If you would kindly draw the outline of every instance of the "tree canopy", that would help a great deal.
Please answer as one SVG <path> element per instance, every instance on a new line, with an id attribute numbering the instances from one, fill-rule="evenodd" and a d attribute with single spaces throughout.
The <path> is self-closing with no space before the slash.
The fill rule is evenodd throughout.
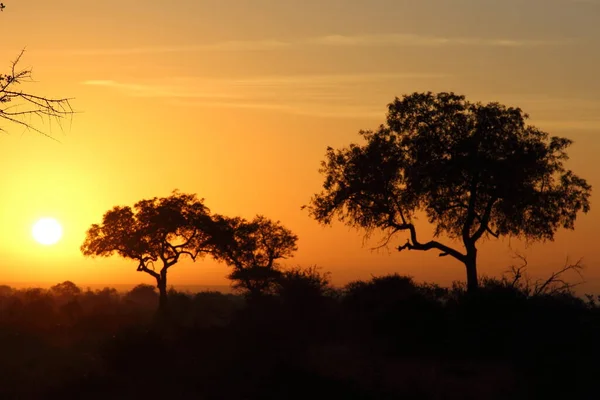
<path id="1" fill-rule="evenodd" d="M 387 233 L 386 241 L 398 232 L 407 231 L 410 238 L 397 250 L 439 250 L 441 256 L 450 255 L 466 266 L 468 288 L 477 289 L 476 243 L 484 238 L 508 236 L 534 241 L 552 240 L 558 228 L 573 229 L 577 214 L 590 210 L 591 185 L 564 166 L 568 156 L 566 150 L 573 142 L 566 138 L 552 136 L 526 123 L 528 116 L 520 108 L 508 107 L 498 103 L 471 103 L 463 96 L 452 93 L 413 93 L 396 99 L 388 106 L 387 123 L 377 129 L 359 132 L 366 143 L 354 144 L 339 150 L 328 148 L 321 172 L 325 177 L 323 191 L 312 197 L 309 207 L 310 213 L 319 222 L 329 225 L 335 217 L 350 225 L 368 230 L 381 229 Z M 463 249 L 454 248 L 437 240 L 419 241 L 413 220 L 423 212 L 435 227 L 434 240 L 442 236 L 462 241 Z"/>
<path id="2" fill-rule="evenodd" d="M 186 194 L 175 191 L 168 197 L 147 199 L 137 202 L 133 208 L 118 206 L 106 213 L 101 224 L 93 224 L 87 232 L 86 238 L 80 249 L 85 256 L 98 256 L 107 257 L 115 254 L 138 262 L 137 271 L 145 272 L 156 279 L 160 295 L 161 308 L 166 306 L 167 296 L 166 286 L 168 269 L 177 263 L 183 255 L 195 260 L 213 249 L 213 222 L 208 208 L 193 194 Z M 161 263 L 160 269 L 155 269 L 155 263 Z"/>
<path id="3" fill-rule="evenodd" d="M 278 260 L 292 257 L 297 248 L 296 242 L 299 238 L 278 221 L 276 222 L 259 215 L 250 221 L 242 218 L 217 217 L 217 223 L 221 225 L 221 236 L 216 247 L 215 256 L 217 260 L 221 261 L 234 268 L 228 277 L 234 281 L 233 287 L 247 291 L 251 295 L 256 296 L 269 290 L 280 275 Z"/>

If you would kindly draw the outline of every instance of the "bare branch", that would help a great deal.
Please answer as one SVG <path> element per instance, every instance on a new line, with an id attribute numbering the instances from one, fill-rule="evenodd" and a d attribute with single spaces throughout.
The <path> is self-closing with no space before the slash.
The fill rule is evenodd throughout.
<path id="1" fill-rule="evenodd" d="M 51 98 L 32 94 L 22 90 L 17 90 L 17 86 L 27 82 L 31 82 L 31 69 L 18 69 L 16 65 L 20 62 L 25 50 L 22 50 L 15 60 L 11 64 L 11 68 L 9 74 L 0 74 L 0 104 L 4 104 L 13 103 L 0 109 L 0 118 L 23 127 L 50 138 L 56 140 L 47 133 L 34 126 L 30 119 L 35 117 L 43 120 L 48 119 L 50 125 L 55 120 L 62 130 L 62 120 L 75 114 L 70 104 L 71 98 Z M 1 126 L 0 131 L 6 131 Z"/>
<path id="2" fill-rule="evenodd" d="M 558 271 L 552 273 L 549 278 L 542 282 L 536 282 L 534 292 L 535 295 L 550 294 L 550 295 L 562 292 L 569 291 L 576 286 L 577 286 L 585 282 L 581 271 L 584 269 L 581 259 L 574 263 L 570 263 L 567 257 L 564 267 Z M 563 279 L 564 274 L 569 271 L 573 271 L 577 273 L 581 279 L 581 281 L 577 283 L 570 283 Z"/>

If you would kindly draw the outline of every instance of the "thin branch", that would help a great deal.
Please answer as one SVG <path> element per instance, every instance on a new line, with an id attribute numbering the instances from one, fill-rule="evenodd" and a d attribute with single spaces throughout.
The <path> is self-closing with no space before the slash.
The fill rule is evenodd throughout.
<path id="1" fill-rule="evenodd" d="M 534 293 L 535 295 L 546 294 L 552 295 L 557 293 L 571 290 L 574 287 L 584 283 L 584 279 L 581 271 L 583 270 L 582 259 L 579 259 L 575 264 L 570 264 L 568 258 L 566 259 L 564 267 L 558 271 L 552 273 L 549 278 L 542 283 L 536 282 Z M 581 279 L 581 281 L 577 283 L 570 283 L 564 280 L 562 277 L 567 271 L 573 271 L 577 273 Z"/>
<path id="2" fill-rule="evenodd" d="M 189 238 L 185 238 L 184 234 L 180 235 L 184 237 L 185 241 L 184 243 L 177 245 L 172 245 L 169 243 L 172 249 L 176 249 L 183 248 L 187 247 L 196 236 L 198 232 L 197 228 L 194 228 L 194 232 L 191 234 Z"/>
<path id="3" fill-rule="evenodd" d="M 50 98 L 29 93 L 12 88 L 27 81 L 31 81 L 31 69 L 17 70 L 17 65 L 20 61 L 25 51 L 23 49 L 11 64 L 11 69 L 10 73 L 4 75 L 0 74 L 0 104 L 7 104 L 13 102 L 14 104 L 0 109 L 0 118 L 7 120 L 7 121 L 24 127 L 35 132 L 55 140 L 50 135 L 35 127 L 30 121 L 26 121 L 27 118 L 38 117 L 43 120 L 46 116 L 51 124 L 54 119 L 62 129 L 61 121 L 65 118 L 72 116 L 74 112 L 70 102 L 72 98 Z M 1 126 L 0 131 L 5 131 Z"/>

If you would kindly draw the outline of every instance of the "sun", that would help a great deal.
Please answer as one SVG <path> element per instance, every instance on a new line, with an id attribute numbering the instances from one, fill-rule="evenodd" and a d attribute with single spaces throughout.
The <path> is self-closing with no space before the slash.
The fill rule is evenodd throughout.
<path id="1" fill-rule="evenodd" d="M 57 243 L 61 238 L 63 233 L 61 224 L 54 218 L 42 218 L 35 223 L 32 228 L 32 235 L 35 240 L 39 243 L 43 245 L 52 245 Z"/>

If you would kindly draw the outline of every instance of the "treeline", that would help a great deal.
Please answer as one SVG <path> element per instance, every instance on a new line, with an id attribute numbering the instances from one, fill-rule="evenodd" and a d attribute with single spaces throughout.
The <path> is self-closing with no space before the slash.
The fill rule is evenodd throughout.
<path id="1" fill-rule="evenodd" d="M 543 398 L 565 394 L 570 398 L 589 398 L 595 392 L 600 352 L 600 298 L 591 296 L 584 299 L 575 296 L 568 288 L 552 285 L 537 290 L 519 278 L 483 279 L 479 292 L 469 294 L 461 283 L 448 288 L 414 282 L 411 278 L 393 275 L 353 282 L 342 288 L 333 288 L 327 276 L 315 268 L 285 270 L 261 295 L 206 292 L 191 294 L 169 289 L 168 313 L 156 313 L 159 297 L 154 286 L 140 285 L 125 294 L 112 289 L 82 290 L 69 281 L 46 290 L 0 288 L 0 397 L 5 398 L 110 398 L 291 399 L 320 398 L 367 399 L 417 398 L 422 399 L 496 399 Z"/>

